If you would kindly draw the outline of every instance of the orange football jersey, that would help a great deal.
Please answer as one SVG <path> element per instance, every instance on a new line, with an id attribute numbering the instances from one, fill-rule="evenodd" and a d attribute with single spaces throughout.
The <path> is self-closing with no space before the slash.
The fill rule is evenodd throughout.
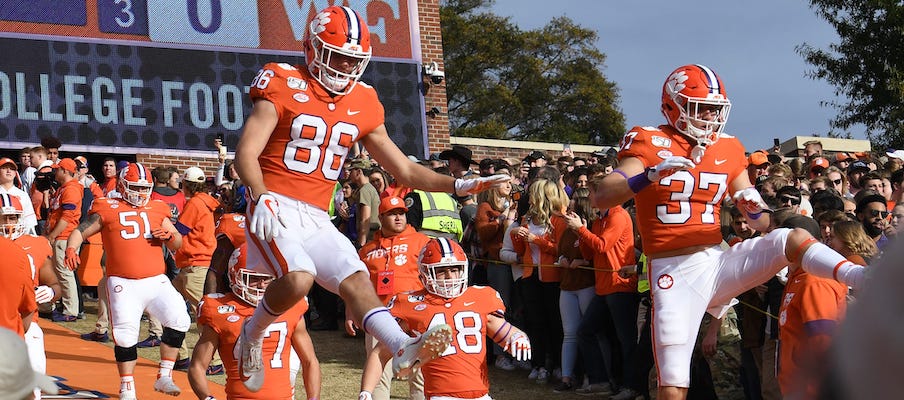
<path id="1" fill-rule="evenodd" d="M 151 235 L 152 230 L 161 227 L 164 219 L 169 219 L 171 215 L 170 206 L 158 200 L 151 200 L 145 207 L 136 207 L 120 199 L 100 198 L 94 201 L 89 214 L 98 214 L 103 224 L 101 232 L 106 258 L 106 275 L 133 279 L 141 279 L 166 273 L 163 257 L 163 243 Z"/>
<path id="2" fill-rule="evenodd" d="M 731 182 L 741 174 L 746 174 L 747 161 L 743 146 L 737 138 L 722 133 L 716 143 L 707 148 L 701 162 L 693 169 L 677 172 L 649 185 L 636 195 L 637 223 L 641 233 L 644 250 L 648 255 L 696 245 L 721 243 L 720 209 L 723 198 L 728 195 Z M 618 158 L 634 157 L 642 161 L 646 167 L 654 167 L 667 157 L 679 156 L 691 159 L 690 154 L 695 145 L 684 135 L 667 125 L 662 125 L 657 128 L 647 127 L 635 127 L 624 136 Z"/>
<path id="3" fill-rule="evenodd" d="M 53 256 L 53 250 L 48 240 L 42 236 L 34 236 L 26 234 L 14 240 L 14 242 L 24 249 L 30 258 L 31 266 L 31 271 L 35 287 L 39 286 L 39 272 L 45 261 Z"/>
<path id="4" fill-rule="evenodd" d="M 73 230 L 78 226 L 81 215 L 82 200 L 84 193 L 84 188 L 81 183 L 74 179 L 60 186 L 51 200 L 50 211 L 45 232 L 51 232 L 54 228 L 61 220 L 67 222 L 66 226 L 54 240 L 66 240 Z"/>
<path id="5" fill-rule="evenodd" d="M 847 286 L 840 282 L 815 276 L 804 272 L 801 267 L 788 276 L 779 313 L 779 335 L 780 343 L 778 355 L 778 378 L 783 394 L 799 392 L 806 393 L 806 398 L 818 398 L 818 383 L 821 378 L 812 368 L 822 362 L 830 345 L 830 341 L 846 312 L 846 304 Z"/>
<path id="6" fill-rule="evenodd" d="M 237 360 L 233 357 L 233 350 L 240 334 L 243 322 L 254 313 L 255 308 L 241 300 L 232 293 L 222 294 L 215 293 L 204 296 L 199 308 L 198 324 L 208 326 L 218 333 L 219 339 L 217 348 L 225 366 L 227 378 L 225 389 L 228 399 L 293 399 L 294 382 L 290 382 L 290 352 L 294 351 L 292 345 L 292 337 L 298 322 L 309 308 L 306 300 L 302 300 L 274 321 L 266 330 L 263 345 L 265 384 L 259 392 L 253 393 L 249 392 L 242 383 Z"/>
<path id="7" fill-rule="evenodd" d="M 19 337 L 24 337 L 25 332 L 21 315 L 36 311 L 37 307 L 34 291 L 33 279 L 30 268 L 27 254 L 21 246 L 4 237 L 0 237 L 0 252 L 4 259 L 3 265 L 0 269 L 0 281 L 4 287 L 0 295 L 0 326 L 18 333 Z"/>
<path id="8" fill-rule="evenodd" d="M 384 109 L 372 87 L 360 81 L 352 92 L 344 96 L 331 97 L 309 73 L 306 68 L 299 68 L 283 63 L 267 63 L 251 84 L 250 94 L 252 101 L 266 99 L 275 105 L 279 120 L 259 158 L 265 186 L 270 190 L 308 203 L 328 211 L 336 180 L 339 178 L 347 152 L 357 140 L 373 131 L 384 122 Z"/>
<path id="9" fill-rule="evenodd" d="M 425 384 L 425 393 L 427 398 L 434 396 L 447 396 L 463 398 L 476 398 L 487 394 L 489 389 L 486 355 L 487 315 L 496 312 L 503 314 L 505 309 L 499 294 L 491 287 L 471 286 L 459 297 L 448 299 L 431 294 L 424 290 L 398 294 L 390 301 L 388 306 L 392 314 L 400 321 L 406 322 L 410 330 L 425 333 L 430 327 L 445 323 L 453 328 L 453 343 L 442 356 L 422 366 Z"/>
<path id="10" fill-rule="evenodd" d="M 241 247 L 245 242 L 245 235 L 246 219 L 245 215 L 238 213 L 229 213 L 222 215 L 216 224 L 215 234 L 218 240 L 222 236 L 226 236 L 236 249 Z"/>

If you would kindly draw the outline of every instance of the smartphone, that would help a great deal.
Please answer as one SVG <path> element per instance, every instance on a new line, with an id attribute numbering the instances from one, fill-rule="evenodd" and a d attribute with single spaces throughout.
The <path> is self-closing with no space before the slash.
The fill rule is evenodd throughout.
<path id="1" fill-rule="evenodd" d="M 773 143 L 775 147 L 779 147 L 780 145 L 780 143 L 779 138 L 774 138 L 773 141 Z"/>

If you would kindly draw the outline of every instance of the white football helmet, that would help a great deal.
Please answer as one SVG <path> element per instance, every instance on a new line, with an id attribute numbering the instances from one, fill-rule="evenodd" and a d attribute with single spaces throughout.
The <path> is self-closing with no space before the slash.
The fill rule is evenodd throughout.
<path id="1" fill-rule="evenodd" d="M 228 262 L 228 271 L 231 290 L 238 297 L 250 305 L 257 306 L 264 295 L 267 285 L 276 278 L 272 275 L 255 271 L 246 268 L 246 260 L 247 246 L 244 244 L 233 251 Z"/>
<path id="2" fill-rule="evenodd" d="M 446 298 L 452 298 L 462 295 L 467 288 L 468 276 L 468 260 L 464 251 L 458 243 L 446 238 L 433 238 L 425 245 L 420 254 L 418 262 L 420 279 L 428 292 Z M 456 278 L 438 278 L 437 269 L 444 267 L 460 267 L 460 275 Z"/>
<path id="3" fill-rule="evenodd" d="M 349 7 L 331 6 L 316 15 L 310 23 L 304 42 L 305 53 L 307 66 L 312 76 L 328 90 L 338 95 L 345 95 L 352 90 L 364 72 L 372 54 L 369 30 L 363 18 Z M 344 70 L 337 69 L 342 67 L 341 63 L 347 63 Z"/>
<path id="4" fill-rule="evenodd" d="M 671 126 L 682 133 L 696 140 L 699 145 L 708 146 L 716 142 L 727 121 L 731 105 L 721 80 L 710 68 L 699 64 L 681 66 L 671 73 L 663 85 L 661 110 Z M 713 114 L 709 120 L 700 117 L 706 110 Z"/>
<path id="5" fill-rule="evenodd" d="M 5 194 L 0 194 L 0 214 L 3 218 L 0 222 L 0 235 L 9 239 L 14 240 L 20 237 L 26 233 L 27 228 L 22 222 L 21 217 L 23 213 L 23 207 L 18 197 L 3 193 Z M 7 223 L 8 216 L 15 216 L 15 223 Z"/>
<path id="6" fill-rule="evenodd" d="M 121 170 L 117 184 L 118 190 L 123 200 L 137 207 L 143 207 L 149 202 L 153 186 L 152 178 L 150 173 L 141 163 L 129 163 L 126 167 Z"/>

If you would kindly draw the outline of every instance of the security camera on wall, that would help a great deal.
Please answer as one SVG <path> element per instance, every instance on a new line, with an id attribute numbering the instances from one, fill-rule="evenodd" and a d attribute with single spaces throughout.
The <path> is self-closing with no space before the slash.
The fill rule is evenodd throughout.
<path id="1" fill-rule="evenodd" d="M 430 82 L 435 85 L 438 85 L 442 83 L 444 79 L 444 72 L 440 70 L 438 65 L 436 62 L 432 62 L 424 65 L 424 75 L 430 78 Z"/>

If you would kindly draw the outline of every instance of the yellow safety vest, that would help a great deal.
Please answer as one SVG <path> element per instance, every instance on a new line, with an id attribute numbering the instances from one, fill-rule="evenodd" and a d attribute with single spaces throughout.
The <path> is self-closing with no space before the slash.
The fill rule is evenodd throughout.
<path id="1" fill-rule="evenodd" d="M 638 293 L 644 293 L 650 291 L 650 287 L 647 270 L 648 270 L 648 261 L 645 253 L 642 253 L 639 258 L 637 262 L 638 272 Z"/>
<path id="2" fill-rule="evenodd" d="M 434 237 L 440 236 L 460 241 L 462 236 L 463 230 L 457 203 L 448 193 L 434 192 L 426 192 L 419 190 L 415 190 L 419 197 L 421 203 L 422 213 L 421 232 L 429 236 Z"/>

